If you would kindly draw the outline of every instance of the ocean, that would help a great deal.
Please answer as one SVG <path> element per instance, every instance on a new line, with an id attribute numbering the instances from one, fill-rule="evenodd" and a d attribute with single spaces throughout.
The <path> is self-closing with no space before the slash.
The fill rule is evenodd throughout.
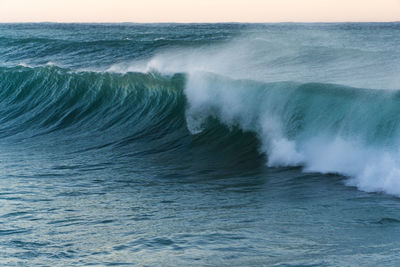
<path id="1" fill-rule="evenodd" d="M 35 24 L 0 24 L 0 265 L 5 266 L 398 266 L 400 261 L 400 23 L 243 24 L 239 23 L 201 24 L 73 24 L 39 23 Z"/>

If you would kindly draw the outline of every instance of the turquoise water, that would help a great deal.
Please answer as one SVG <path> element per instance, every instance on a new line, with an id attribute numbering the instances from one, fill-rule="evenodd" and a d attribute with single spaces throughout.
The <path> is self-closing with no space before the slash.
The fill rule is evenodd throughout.
<path id="1" fill-rule="evenodd" d="M 400 128 L 398 83 L 400 39 L 397 34 L 400 23 L 372 24 L 355 24 L 0 24 L 0 265 L 11 266 L 285 266 L 395 266 L 400 263 L 400 175 L 399 160 Z"/>

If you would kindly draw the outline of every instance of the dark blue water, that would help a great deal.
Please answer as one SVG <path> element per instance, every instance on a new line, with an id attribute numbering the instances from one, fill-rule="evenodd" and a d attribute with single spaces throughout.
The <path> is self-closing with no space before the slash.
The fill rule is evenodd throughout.
<path id="1" fill-rule="evenodd" d="M 0 24 L 0 265 L 11 266 L 391 266 L 400 264 L 400 137 L 400 99 L 399 95 L 400 23 L 376 24 Z"/>

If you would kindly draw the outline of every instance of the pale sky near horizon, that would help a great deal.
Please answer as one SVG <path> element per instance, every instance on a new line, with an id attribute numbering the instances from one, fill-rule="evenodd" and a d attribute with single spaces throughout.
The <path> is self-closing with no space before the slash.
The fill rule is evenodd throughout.
<path id="1" fill-rule="evenodd" d="M 400 21 L 400 0 L 0 0 L 0 22 L 128 22 L 309 22 L 372 21 Z"/>

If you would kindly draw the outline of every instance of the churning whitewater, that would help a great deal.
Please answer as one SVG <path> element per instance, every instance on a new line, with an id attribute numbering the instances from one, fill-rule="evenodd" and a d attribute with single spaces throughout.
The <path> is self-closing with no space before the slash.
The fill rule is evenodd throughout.
<path id="1" fill-rule="evenodd" d="M 400 194 L 400 42 L 399 23 L 363 24 L 45 24 L 0 24 L 0 135 L 1 199 L 4 210 L 0 217 L 0 237 L 7 235 L 8 239 L 0 243 L 0 263 L 5 265 L 40 264 L 43 260 L 52 265 L 106 265 L 110 264 L 187 265 L 196 261 L 201 265 L 289 265 L 324 265 L 371 264 L 371 258 L 391 262 L 398 255 L 398 243 L 385 227 L 397 227 L 400 217 L 396 208 Z M 348 252 L 353 241 L 365 245 L 365 249 L 349 256 Z M 349 243 L 339 236 L 354 236 Z M 378 236 L 382 246 L 373 245 Z"/>

